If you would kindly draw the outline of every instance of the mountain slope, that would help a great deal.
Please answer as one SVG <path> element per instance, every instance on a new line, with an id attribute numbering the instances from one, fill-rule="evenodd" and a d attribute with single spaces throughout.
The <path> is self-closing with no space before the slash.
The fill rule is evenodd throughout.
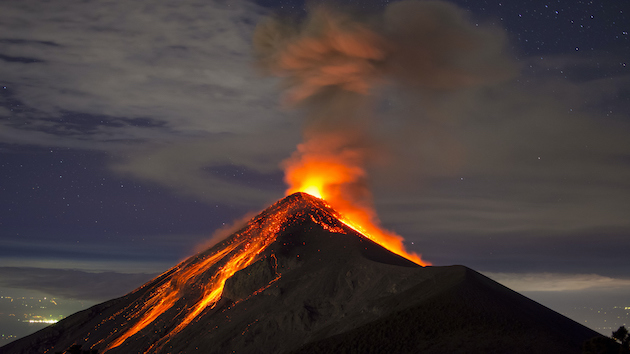
<path id="1" fill-rule="evenodd" d="M 441 267 L 439 275 L 440 289 L 427 289 L 434 284 L 420 284 L 385 301 L 390 302 L 403 301 L 405 306 L 374 321 L 344 333 L 307 344 L 291 353 L 346 353 L 350 352 L 371 353 L 581 353 L 581 345 L 585 340 L 599 335 L 591 330 L 505 287 L 466 267 L 464 266 Z"/>
<path id="2" fill-rule="evenodd" d="M 251 220 L 244 228 L 208 250 L 188 259 L 126 296 L 97 305 L 27 337 L 0 348 L 0 353 L 53 353 L 77 344 L 106 353 L 218 353 L 345 352 L 360 348 L 359 352 L 546 352 L 561 353 L 579 352 L 580 343 L 598 334 L 526 298 L 463 266 L 439 267 L 421 267 L 381 247 L 340 222 L 335 213 L 322 200 L 297 192 L 276 203 Z"/>

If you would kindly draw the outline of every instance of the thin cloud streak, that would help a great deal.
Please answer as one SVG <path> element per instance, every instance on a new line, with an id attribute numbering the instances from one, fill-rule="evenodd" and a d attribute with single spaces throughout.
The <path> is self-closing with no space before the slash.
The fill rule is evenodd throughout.
<path id="1" fill-rule="evenodd" d="M 608 277 L 595 274 L 569 274 L 547 273 L 526 273 L 522 274 L 516 273 L 502 273 L 484 272 L 485 275 L 498 282 L 516 291 L 523 292 L 556 292 L 569 291 L 592 290 L 617 290 L 626 289 L 630 290 L 630 279 Z"/>

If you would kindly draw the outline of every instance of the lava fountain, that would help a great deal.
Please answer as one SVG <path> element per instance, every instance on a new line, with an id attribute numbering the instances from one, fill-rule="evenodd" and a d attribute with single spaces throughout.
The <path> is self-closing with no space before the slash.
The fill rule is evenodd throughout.
<path id="1" fill-rule="evenodd" d="M 340 220 L 345 224 L 381 246 L 422 266 L 430 265 L 428 261 L 423 260 L 419 254 L 406 251 L 403 244 L 404 238 L 379 226 L 379 220 L 371 202 L 372 198 L 371 194 L 365 183 L 366 173 L 362 165 L 364 158 L 364 149 L 346 147 L 329 150 L 335 146 L 334 142 L 339 139 L 333 137 L 320 135 L 298 146 L 298 150 L 289 159 L 284 162 L 285 176 L 285 181 L 289 186 L 286 192 L 287 196 L 296 192 L 304 192 L 324 200 L 340 214 Z"/>

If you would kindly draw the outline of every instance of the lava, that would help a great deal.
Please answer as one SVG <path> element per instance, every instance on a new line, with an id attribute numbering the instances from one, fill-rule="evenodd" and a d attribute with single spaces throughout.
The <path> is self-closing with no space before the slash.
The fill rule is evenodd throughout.
<path id="1" fill-rule="evenodd" d="M 340 214 L 340 220 L 346 225 L 375 242 L 393 252 L 423 266 L 431 265 L 423 260 L 419 254 L 406 251 L 401 236 L 380 227 L 377 215 L 371 204 L 371 195 L 365 184 L 366 173 L 363 167 L 363 151 L 357 148 L 353 149 L 342 145 L 342 148 L 334 148 L 335 137 L 319 135 L 298 146 L 297 150 L 292 157 L 284 162 L 285 181 L 290 187 L 286 190 L 287 195 L 297 192 L 303 192 L 324 200 Z"/>
<path id="2" fill-rule="evenodd" d="M 140 299 L 130 306 L 126 316 L 128 321 L 134 324 L 122 333 L 114 332 L 110 334 L 110 342 L 103 352 L 110 350 L 121 345 L 128 339 L 137 335 L 144 335 L 142 331 L 170 310 L 177 311 L 176 320 L 176 325 L 149 348 L 145 353 L 156 352 L 174 336 L 180 332 L 189 324 L 197 318 L 207 309 L 212 309 L 221 298 L 226 280 L 232 276 L 238 271 L 245 268 L 258 260 L 260 255 L 275 239 L 282 230 L 295 216 L 295 208 L 298 201 L 291 203 L 285 203 L 278 206 L 279 210 L 271 215 L 261 216 L 248 223 L 246 227 L 224 242 L 228 243 L 210 254 L 203 253 L 189 261 L 184 262 L 166 272 L 166 281 L 146 297 Z M 178 302 L 186 297 L 192 296 L 190 290 L 199 284 L 203 284 L 194 304 L 180 309 Z M 312 220 L 323 225 L 324 221 Z"/>
<path id="3" fill-rule="evenodd" d="M 173 275 L 171 281 L 163 284 L 145 300 L 141 307 L 138 311 L 131 311 L 127 317 L 131 320 L 137 319 L 137 322 L 109 345 L 104 351 L 105 352 L 120 345 L 126 340 L 146 327 L 165 312 L 174 306 L 177 301 L 183 296 L 183 290 L 186 283 L 193 283 L 199 276 L 236 248 L 239 244 L 232 244 L 213 255 L 202 260 L 188 267 L 177 266 L 174 268 L 179 268 Z M 215 289 L 222 288 L 223 284 L 215 283 L 209 285 Z"/>

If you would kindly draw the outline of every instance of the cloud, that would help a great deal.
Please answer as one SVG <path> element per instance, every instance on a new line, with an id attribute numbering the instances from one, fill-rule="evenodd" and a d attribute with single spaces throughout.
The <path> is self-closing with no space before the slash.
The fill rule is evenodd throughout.
<path id="1" fill-rule="evenodd" d="M 4 20 L 0 26 L 0 54 L 14 58 L 29 58 L 33 60 L 0 60 L 4 89 L 0 91 L 1 116 L 9 117 L 0 121 L 0 140 L 6 143 L 105 151 L 114 156 L 113 170 L 137 178 L 159 183 L 180 192 L 210 201 L 258 204 L 276 195 L 265 188 L 253 188 L 233 180 L 216 178 L 205 171 L 231 164 L 263 175 L 275 172 L 282 157 L 288 155 L 296 141 L 292 137 L 298 128 L 277 107 L 273 80 L 260 77 L 251 64 L 251 38 L 254 27 L 265 11 L 250 1 L 169 1 L 153 4 L 132 3 L 121 1 L 84 2 L 75 0 L 63 0 L 54 4 L 42 4 L 36 1 L 1 4 Z"/>
<path id="2" fill-rule="evenodd" d="M 158 275 L 157 274 L 102 272 L 87 272 L 78 270 L 62 269 L 52 269 L 17 267 L 0 267 L 0 287 L 15 288 L 35 290 L 55 296 L 70 299 L 101 301 L 112 299 L 124 295 L 138 287 Z"/>
<path id="3" fill-rule="evenodd" d="M 375 170 L 373 182 L 383 208 L 383 219 L 398 223 L 410 223 L 417 232 L 487 234 L 532 232 L 567 233 L 606 228 L 629 228 L 627 216 L 630 210 L 625 201 L 630 191 L 630 154 L 625 137 L 629 128 L 623 120 L 623 111 L 611 114 L 608 98 L 628 89 L 630 84 L 627 77 L 619 75 L 603 79 L 576 81 L 552 75 L 530 80 L 531 75 L 525 73 L 518 80 L 492 87 L 464 90 L 432 96 L 432 101 L 415 105 L 399 100 L 391 100 L 385 115 L 422 114 L 428 117 L 426 121 L 408 125 L 404 136 L 400 137 L 386 171 Z M 443 120 L 431 119 L 433 115 Z"/>
<path id="4" fill-rule="evenodd" d="M 88 3 L 72 0 L 54 4 L 41 4 L 36 1 L 26 1 L 19 4 L 3 4 L 3 39 L 0 43 L 0 53 L 37 59 L 37 63 L 3 62 L 3 82 L 21 103 L 35 110 L 25 115 L 34 120 L 33 124 L 42 123 L 37 118 L 62 116 L 64 112 L 76 112 L 106 117 L 149 118 L 165 122 L 172 132 L 186 133 L 198 131 L 221 132 L 242 128 L 243 124 L 233 124 L 237 116 L 240 122 L 253 118 L 248 114 L 257 112 L 256 121 L 260 120 L 268 107 L 265 93 L 268 83 L 257 79 L 250 67 L 250 34 L 261 10 L 247 1 L 218 2 L 191 1 L 154 4 L 135 4 L 119 1 Z M 113 135 L 109 139 L 125 138 L 130 125 L 114 128 L 103 125 L 99 136 Z"/>
<path id="5" fill-rule="evenodd" d="M 595 290 L 609 290 L 630 289 L 630 279 L 620 278 L 615 278 L 593 274 L 569 274 L 547 273 L 500 273 L 484 272 L 485 275 L 502 284 L 516 291 L 523 292 L 555 292 L 570 291 Z"/>
<path id="6" fill-rule="evenodd" d="M 71 230 L 67 235 L 54 235 L 44 232 L 30 234 L 26 237 L 10 238 L 6 237 L 0 240 L 0 265 L 10 267 L 21 267 L 25 265 L 35 268 L 75 269 L 95 273 L 111 272 L 120 273 L 151 273 L 162 272 L 193 253 L 194 245 L 208 238 L 210 233 L 192 234 L 182 234 L 167 232 L 161 234 L 152 232 L 148 235 L 130 234 L 124 231 L 108 237 L 96 237 L 87 231 L 88 236 L 82 235 L 73 235 Z"/>
<path id="7" fill-rule="evenodd" d="M 281 196 L 284 189 L 278 167 L 283 158 L 289 154 L 294 145 L 279 139 L 270 139 L 270 136 L 281 137 L 279 132 L 266 134 L 262 132 L 258 134 L 242 134 L 238 135 L 228 134 L 208 137 L 201 139 L 187 139 L 183 141 L 164 144 L 149 144 L 128 153 L 111 166 L 115 172 L 137 179 L 143 179 L 159 183 L 185 195 L 203 200 L 227 203 L 240 206 L 263 205 L 274 201 Z M 223 168 L 231 168 L 234 173 L 228 174 L 212 173 Z M 287 141 L 294 140 L 287 137 Z"/>

